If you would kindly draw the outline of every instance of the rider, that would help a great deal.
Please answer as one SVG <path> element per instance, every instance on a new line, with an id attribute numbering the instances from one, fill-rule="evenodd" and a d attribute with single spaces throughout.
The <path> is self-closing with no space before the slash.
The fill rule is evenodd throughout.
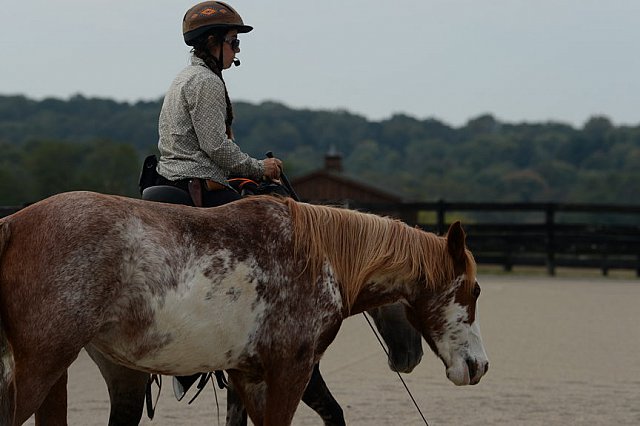
<path id="1" fill-rule="evenodd" d="M 231 125 L 233 120 L 233 110 L 222 74 L 223 70 L 230 68 L 232 64 L 240 65 L 235 55 L 240 52 L 238 34 L 252 31 L 252 27 L 244 24 L 239 14 L 228 4 L 218 1 L 206 1 L 197 4 L 188 10 L 183 19 L 183 35 L 185 43 L 192 47 L 191 64 L 181 71 L 174 80 L 165 96 L 159 119 L 159 139 L 158 146 L 160 153 L 157 170 L 160 176 L 160 184 L 177 186 L 190 192 L 195 204 L 210 207 L 237 200 L 241 196 L 226 183 L 230 175 L 238 175 L 256 180 L 264 177 L 274 180 L 280 177 L 282 162 L 276 158 L 258 160 L 243 152 L 235 142 Z"/>
<path id="2" fill-rule="evenodd" d="M 206 1 L 197 4 L 189 9 L 184 16 L 182 25 L 185 44 L 192 47 L 191 64 L 181 71 L 174 80 L 165 96 L 159 119 L 159 139 L 158 146 L 160 153 L 157 168 L 159 185 L 173 185 L 189 192 L 196 206 L 213 207 L 240 199 L 241 195 L 232 188 L 227 181 L 232 174 L 256 180 L 267 178 L 275 181 L 281 176 L 282 162 L 276 158 L 256 159 L 243 152 L 235 142 L 231 125 L 233 120 L 233 110 L 222 74 L 223 70 L 230 68 L 232 64 L 240 65 L 235 55 L 240 52 L 238 34 L 252 31 L 252 27 L 244 24 L 239 14 L 228 4 L 218 1 Z M 200 375 L 178 376 L 174 382 L 175 393 L 181 397 Z"/>

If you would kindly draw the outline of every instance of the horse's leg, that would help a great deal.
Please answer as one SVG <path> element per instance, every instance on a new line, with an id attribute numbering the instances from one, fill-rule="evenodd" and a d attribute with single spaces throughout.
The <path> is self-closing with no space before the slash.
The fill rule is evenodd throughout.
<path id="1" fill-rule="evenodd" d="M 325 426 L 342 426 L 346 425 L 342 409 L 331 393 L 323 379 L 319 370 L 319 364 L 315 364 L 311 378 L 306 388 L 302 397 L 302 401 L 320 415 L 324 422 Z M 241 399 L 231 383 L 230 383 L 227 389 L 227 409 L 226 426 L 247 426 L 247 414 Z"/>
<path id="2" fill-rule="evenodd" d="M 103 354 L 101 353 L 91 345 L 87 345 L 85 348 L 90 356 L 97 365 L 107 385 L 110 399 L 110 407 L 109 426 L 134 426 L 139 424 L 143 413 L 146 386 L 149 379 L 149 374 L 144 372 L 133 370 L 123 366 L 116 364 L 105 358 Z"/>
<path id="3" fill-rule="evenodd" d="M 308 364 L 300 361 L 286 360 L 287 362 L 271 364 L 265 376 L 266 388 L 266 401 L 264 415 L 264 426 L 271 426 L 290 425 L 298 405 L 304 393 L 306 386 L 310 379 L 313 369 L 313 365 L 310 360 Z"/>
<path id="4" fill-rule="evenodd" d="M 73 359 L 61 360 L 60 364 L 55 366 L 46 363 L 39 357 L 20 356 L 16 355 L 16 405 L 15 424 L 22 424 L 34 413 L 38 414 L 40 424 L 66 424 L 66 388 L 66 381 L 67 369 Z M 45 409 L 39 409 L 44 405 L 50 407 L 55 414 L 50 416 Z"/>
<path id="5" fill-rule="evenodd" d="M 310 381 L 307 385 L 302 397 L 302 401 L 320 415 L 324 422 L 325 426 L 342 426 L 346 425 L 342 409 L 329 390 L 319 370 L 319 363 L 315 363 Z"/>
<path id="6" fill-rule="evenodd" d="M 61 380 L 97 327 L 96 322 L 91 322 L 92 310 L 72 309 L 60 300 L 68 301 L 61 296 L 57 296 L 55 287 L 49 288 L 39 282 L 40 286 L 25 293 L 16 292 L 15 298 L 10 306 L 3 305 L 3 326 L 7 332 L 7 339 L 13 352 L 15 373 L 14 378 L 16 397 L 15 424 L 21 425 L 37 412 L 44 403 L 53 407 L 60 400 L 64 387 L 65 379 Z M 29 272 L 21 270 L 16 275 L 26 283 L 24 288 L 30 288 L 27 278 L 20 275 Z M 44 296 L 40 298 L 37 290 L 41 291 Z M 46 414 L 41 410 L 41 421 Z M 77 300 L 83 299 L 78 295 Z M 47 422 L 51 421 L 47 415 Z M 55 417 L 51 417 L 52 424 Z M 72 292 L 70 285 L 68 291 Z M 48 290 L 54 295 L 49 295 Z"/>
<path id="7" fill-rule="evenodd" d="M 227 386 L 227 403 L 226 426 L 247 426 L 247 413 L 241 399 L 232 382 L 229 382 Z"/>
<path id="8" fill-rule="evenodd" d="M 16 406 L 16 385 L 14 376 L 15 372 L 13 354 L 9 345 L 4 336 L 3 331 L 0 327 L 0 426 L 14 426 L 14 417 Z"/>
<path id="9" fill-rule="evenodd" d="M 53 385 L 45 399 L 38 409 L 35 414 L 35 426 L 67 426 L 67 384 L 68 374 L 66 370 L 57 382 Z"/>
<path id="10" fill-rule="evenodd" d="M 229 380 L 238 396 L 245 408 L 248 416 L 255 425 L 264 425 L 264 414 L 266 398 L 266 386 L 265 382 L 250 377 L 236 370 L 227 370 Z"/>

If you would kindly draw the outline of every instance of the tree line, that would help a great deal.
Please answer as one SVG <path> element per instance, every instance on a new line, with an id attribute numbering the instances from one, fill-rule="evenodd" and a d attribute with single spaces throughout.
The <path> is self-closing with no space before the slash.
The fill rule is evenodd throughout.
<path id="1" fill-rule="evenodd" d="M 344 110 L 326 111 L 290 108 L 274 101 L 257 104 L 234 102 L 234 130 L 238 144 L 251 155 L 261 159 L 269 149 L 284 159 L 289 176 L 294 177 L 322 167 L 324 154 L 332 148 L 342 153 L 345 173 L 368 181 L 373 185 L 395 192 L 410 200 L 429 201 L 440 199 L 455 201 L 538 201 L 640 204 L 640 126 L 616 126 L 605 116 L 593 116 L 580 128 L 558 122 L 530 123 L 505 123 L 488 114 L 472 118 L 464 126 L 454 127 L 434 118 L 420 119 L 405 115 L 395 115 L 382 121 L 373 121 Z M 79 189 L 136 196 L 139 171 L 143 157 L 157 151 L 157 122 L 162 100 L 127 103 L 78 95 L 66 100 L 56 99 L 33 100 L 22 96 L 0 96 L 0 206 L 36 201 L 57 192 Z"/>

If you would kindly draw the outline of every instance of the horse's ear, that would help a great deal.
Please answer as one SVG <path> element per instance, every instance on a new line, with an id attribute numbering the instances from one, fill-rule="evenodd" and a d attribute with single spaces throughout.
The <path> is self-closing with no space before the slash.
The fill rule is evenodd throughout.
<path id="1" fill-rule="evenodd" d="M 455 221 L 450 227 L 446 235 L 447 241 L 447 246 L 449 253 L 455 261 L 460 261 L 464 262 L 465 256 L 465 245 L 466 235 L 461 225 L 460 221 Z"/>

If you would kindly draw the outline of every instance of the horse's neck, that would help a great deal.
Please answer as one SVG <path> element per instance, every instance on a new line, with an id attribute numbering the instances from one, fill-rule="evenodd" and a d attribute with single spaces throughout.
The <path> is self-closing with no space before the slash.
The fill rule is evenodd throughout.
<path id="1" fill-rule="evenodd" d="M 350 312 L 350 316 L 376 307 L 398 302 L 402 300 L 406 300 L 409 293 L 407 285 L 403 283 L 395 282 L 387 278 L 376 277 L 371 280 L 362 288 L 351 307 Z"/>

